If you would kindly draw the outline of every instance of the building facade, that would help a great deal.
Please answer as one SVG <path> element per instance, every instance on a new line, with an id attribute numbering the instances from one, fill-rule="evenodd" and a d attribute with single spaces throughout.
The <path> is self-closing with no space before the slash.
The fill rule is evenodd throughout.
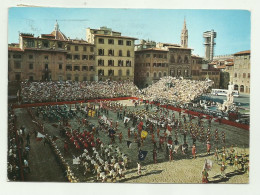
<path id="1" fill-rule="evenodd" d="M 250 68 L 251 70 L 250 61 L 250 54 L 251 54 L 250 50 L 246 51 L 242 51 L 234 54 L 234 63 L 233 76 L 230 81 L 233 83 L 234 87 L 234 89 L 239 91 L 240 93 L 244 93 L 249 94 L 250 92 Z"/>
<path id="2" fill-rule="evenodd" d="M 147 49 L 143 49 L 135 52 L 135 77 L 134 82 L 138 87 L 143 88 L 159 80 L 159 78 L 163 77 L 164 76 L 168 76 L 168 64 L 167 55 L 168 51 L 166 50 L 161 49 L 157 48 L 151 48 Z"/>
<path id="3" fill-rule="evenodd" d="M 72 40 L 67 38 L 59 29 L 58 23 L 56 23 L 54 31 L 50 34 L 43 34 L 39 37 L 35 37 L 31 34 L 20 33 L 19 38 L 19 44 L 10 44 L 8 50 L 8 75 L 9 81 L 23 81 L 28 80 L 33 81 L 58 80 L 62 80 L 89 81 L 94 80 L 95 70 L 95 64 L 94 45 L 82 40 Z"/>
<path id="4" fill-rule="evenodd" d="M 90 43 L 95 45 L 95 52 L 96 56 L 95 61 L 97 72 L 96 70 L 95 80 L 104 80 L 108 79 L 113 80 L 129 80 L 134 81 L 134 57 L 135 59 L 134 50 L 135 45 L 134 41 L 138 39 L 131 37 L 121 36 L 121 33 L 119 32 L 112 31 L 112 29 L 106 27 L 102 27 L 99 29 L 92 29 L 88 28 L 86 33 L 87 41 Z"/>

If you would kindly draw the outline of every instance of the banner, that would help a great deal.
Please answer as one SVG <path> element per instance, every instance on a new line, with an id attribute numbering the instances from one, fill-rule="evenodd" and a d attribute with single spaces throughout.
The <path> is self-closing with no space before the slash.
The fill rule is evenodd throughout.
<path id="1" fill-rule="evenodd" d="M 124 124 L 127 120 L 127 124 L 130 120 L 130 118 L 126 117 L 124 117 Z"/>
<path id="2" fill-rule="evenodd" d="M 148 134 L 148 132 L 143 130 L 141 133 L 141 138 L 146 138 Z"/>

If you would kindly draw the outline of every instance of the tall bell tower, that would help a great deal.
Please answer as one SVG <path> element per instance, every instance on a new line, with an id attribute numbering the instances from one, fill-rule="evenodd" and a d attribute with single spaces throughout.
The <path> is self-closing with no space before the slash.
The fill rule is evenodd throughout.
<path id="1" fill-rule="evenodd" d="M 182 28 L 181 37 L 181 46 L 185 48 L 189 47 L 188 46 L 188 31 L 186 27 L 186 19 L 184 19 L 183 30 Z"/>

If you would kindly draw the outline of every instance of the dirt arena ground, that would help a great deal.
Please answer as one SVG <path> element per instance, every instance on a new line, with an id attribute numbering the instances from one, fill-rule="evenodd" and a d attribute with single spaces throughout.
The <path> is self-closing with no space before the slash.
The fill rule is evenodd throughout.
<path id="1" fill-rule="evenodd" d="M 151 135 L 148 135 L 141 149 L 149 152 L 144 161 L 141 162 L 142 168 L 142 175 L 138 176 L 137 172 L 138 148 L 133 136 L 129 140 L 127 136 L 127 128 L 125 128 L 123 122 L 119 120 L 119 127 L 117 133 L 122 132 L 123 136 L 123 140 L 121 144 L 116 136 L 116 143 L 122 152 L 128 155 L 131 160 L 130 166 L 125 173 L 126 177 L 116 181 L 118 182 L 141 183 L 201 183 L 201 174 L 205 159 L 209 159 L 213 161 L 213 167 L 209 174 L 209 179 L 210 183 L 249 183 L 249 177 L 248 173 L 236 172 L 232 166 L 227 166 L 226 173 L 227 178 L 221 178 L 220 173 L 220 162 L 215 162 L 213 153 L 215 146 L 212 144 L 212 151 L 210 156 L 206 156 L 206 145 L 197 141 L 197 152 L 198 156 L 195 160 L 191 158 L 191 147 L 187 156 L 180 153 L 174 155 L 174 161 L 169 162 L 165 157 L 165 148 L 157 153 L 157 164 L 153 164 L 153 157 L 152 153 L 153 145 L 151 141 Z M 31 137 L 31 150 L 29 162 L 33 173 L 26 175 L 26 181 L 56 181 L 61 182 L 65 181 L 63 177 L 64 174 L 53 156 L 54 154 L 50 151 L 50 147 L 42 142 L 36 141 L 33 135 Z M 74 156 L 78 156 L 82 153 L 75 150 L 72 144 L 70 147 L 70 154 L 64 155 L 63 148 L 66 137 L 62 137 L 59 132 L 59 128 L 53 127 L 59 122 L 50 122 L 41 117 L 37 118 L 44 123 L 45 131 L 48 135 L 59 137 L 56 141 L 58 147 L 71 167 L 76 176 L 80 179 L 80 182 L 95 182 L 96 175 L 89 174 L 85 177 L 83 173 L 84 171 L 80 165 L 73 165 L 72 160 Z M 238 155 L 244 154 L 249 155 L 249 131 L 226 125 L 212 122 L 212 132 L 218 127 L 220 137 L 223 130 L 226 134 L 226 144 L 227 150 L 233 144 Z M 18 121 L 18 127 L 24 125 L 26 128 L 26 132 L 33 132 L 36 127 L 28 114 L 26 109 L 15 109 Z M 144 105 L 140 105 L 135 108 L 131 100 L 125 100 L 119 102 L 127 105 L 127 109 L 132 110 L 136 109 L 140 110 L 145 108 Z M 75 117 L 69 121 L 73 129 L 79 129 L 83 132 L 84 128 L 78 122 Z M 106 133 L 101 131 L 99 134 L 101 141 L 108 145 L 110 140 Z M 110 110 L 109 117 L 117 122 L 117 114 Z M 88 117 L 88 120 L 93 124 L 98 125 L 97 117 Z M 192 146 L 191 136 L 187 136 L 188 146 Z M 132 146 L 128 149 L 126 142 L 128 140 L 133 141 Z M 77 117 L 82 118 L 85 116 L 77 112 Z M 178 140 L 183 141 L 183 136 L 180 134 Z M 149 107 L 149 111 L 154 112 L 154 108 Z M 192 122 L 197 123 L 198 119 L 194 118 Z M 206 129 L 209 124 L 205 122 L 204 126 Z M 178 118 L 178 113 L 175 111 L 175 117 Z M 157 142 L 159 138 L 155 135 Z M 219 144 L 219 149 L 223 144 Z M 35 112 L 35 107 L 32 111 Z"/>

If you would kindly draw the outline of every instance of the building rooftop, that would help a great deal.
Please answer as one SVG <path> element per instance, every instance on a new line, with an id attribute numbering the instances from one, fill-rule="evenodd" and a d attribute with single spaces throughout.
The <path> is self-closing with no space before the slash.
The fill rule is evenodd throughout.
<path id="1" fill-rule="evenodd" d="M 249 50 L 245 50 L 247 51 L 241 51 L 234 54 L 235 55 L 241 55 L 246 54 L 250 54 L 252 52 Z"/>
<path id="2" fill-rule="evenodd" d="M 118 38 L 122 38 L 129 39 L 138 40 L 138 38 L 124 36 L 120 36 L 110 35 L 99 34 L 95 34 L 95 36 L 106 37 L 111 37 Z"/>
<path id="3" fill-rule="evenodd" d="M 22 52 L 23 50 L 21 48 L 15 47 L 8 47 L 8 51 L 17 51 Z"/>
<path id="4" fill-rule="evenodd" d="M 153 48 L 146 48 L 148 49 L 137 50 L 136 52 L 150 51 L 160 51 L 167 52 L 168 50 L 167 49 Z"/>

